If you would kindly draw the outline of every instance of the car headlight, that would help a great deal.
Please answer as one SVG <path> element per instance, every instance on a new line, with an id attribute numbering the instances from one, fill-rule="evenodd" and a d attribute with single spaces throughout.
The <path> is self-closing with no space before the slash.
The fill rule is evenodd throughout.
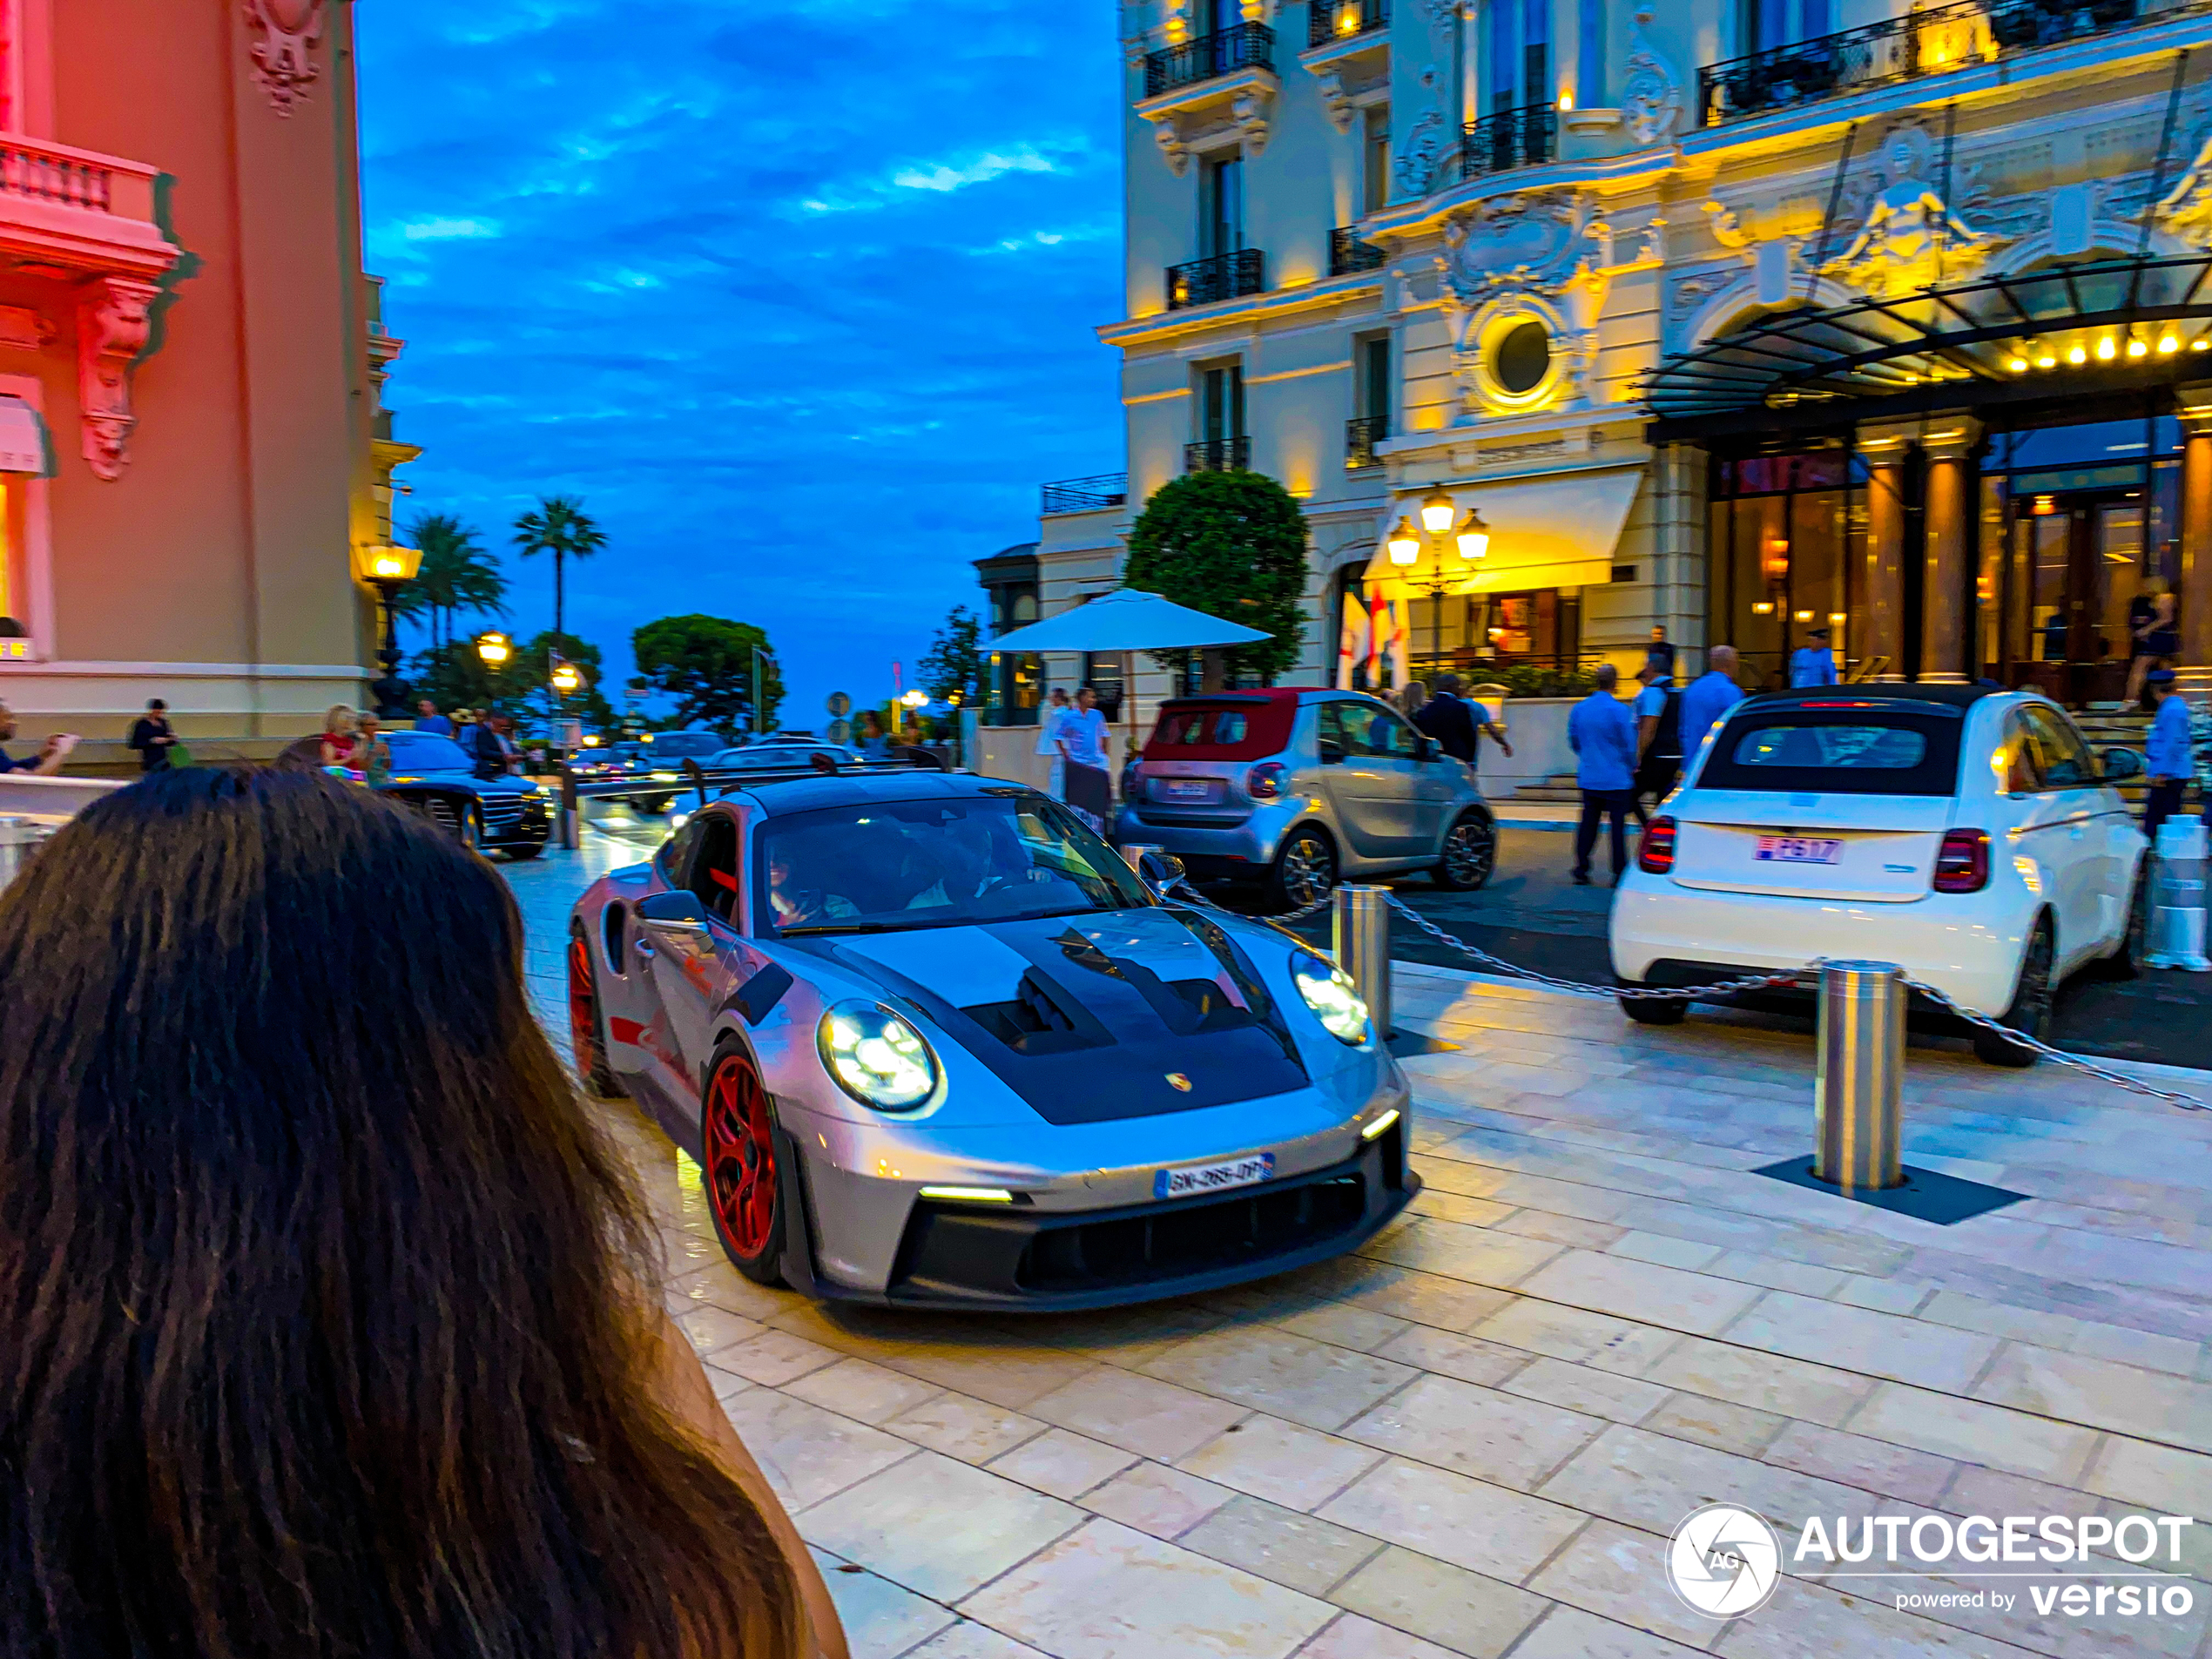
<path id="1" fill-rule="evenodd" d="M 1301 954 L 1293 960 L 1292 969 L 1298 988 L 1310 1009 L 1331 1034 L 1349 1045 L 1359 1046 L 1367 1040 L 1371 1028 L 1370 1009 L 1348 975 L 1334 965 L 1317 956 Z"/>
<path id="2" fill-rule="evenodd" d="M 840 1003 L 824 1015 L 818 1029 L 818 1044 L 824 1063 L 841 1088 L 863 1103 L 881 1110 L 906 1110 L 922 1104 L 935 1089 L 938 1074 L 937 1060 L 921 1035 L 900 1016 L 873 1003 L 855 1001 Z"/>
<path id="3" fill-rule="evenodd" d="M 671 770 L 653 770 L 650 775 L 653 781 L 678 781 L 682 776 L 679 772 Z"/>

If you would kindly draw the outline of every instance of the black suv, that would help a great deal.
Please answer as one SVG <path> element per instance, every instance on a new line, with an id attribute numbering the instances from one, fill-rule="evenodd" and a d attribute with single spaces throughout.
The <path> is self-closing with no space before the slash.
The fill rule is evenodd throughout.
<path id="1" fill-rule="evenodd" d="M 485 851 L 503 851 L 515 860 L 533 860 L 542 853 L 551 834 L 550 795 L 529 779 L 512 776 L 477 777 L 474 763 L 456 741 L 442 735 L 394 730 L 381 735 L 392 756 L 393 777 L 379 792 L 402 799 L 448 828 L 465 845 Z"/>

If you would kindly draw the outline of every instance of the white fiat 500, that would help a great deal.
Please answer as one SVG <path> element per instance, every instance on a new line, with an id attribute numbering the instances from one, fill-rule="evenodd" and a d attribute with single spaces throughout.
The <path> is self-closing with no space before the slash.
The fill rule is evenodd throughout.
<path id="1" fill-rule="evenodd" d="M 2124 748 L 2094 754 L 2061 707 L 2037 694 L 1964 686 L 1888 685 L 1823 688 L 1748 698 L 1710 733 L 1646 834 L 1611 911 L 1610 954 L 1622 985 L 1688 986 L 1840 958 L 1891 961 L 1964 1005 L 2033 1037 L 2047 1036 L 2054 987 L 2068 974 L 2091 965 L 2122 977 L 2134 972 L 2144 911 L 2144 837 L 2114 785 L 2142 773 L 2141 757 Z M 1992 1064 L 2033 1064 L 2033 1051 L 1977 1030 L 1976 1052 Z M 1624 1011 L 1646 1024 L 1679 1022 L 1683 1003 L 1623 1001 Z"/>

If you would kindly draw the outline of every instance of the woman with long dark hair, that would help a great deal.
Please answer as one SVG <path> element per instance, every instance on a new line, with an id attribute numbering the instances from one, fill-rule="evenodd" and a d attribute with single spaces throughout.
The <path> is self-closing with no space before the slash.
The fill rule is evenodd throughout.
<path id="1" fill-rule="evenodd" d="M 163 771 L 94 805 L 57 834 L 0 902 L 0 1656 L 72 1659 L 842 1659 L 845 1647 L 819 1575 L 661 1306 L 652 1223 L 529 1015 L 521 978 L 521 921 L 501 877 L 408 812 L 316 772 Z"/>

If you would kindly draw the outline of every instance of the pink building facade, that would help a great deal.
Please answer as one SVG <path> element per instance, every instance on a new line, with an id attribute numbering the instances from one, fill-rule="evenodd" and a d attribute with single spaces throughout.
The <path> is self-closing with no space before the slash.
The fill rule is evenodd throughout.
<path id="1" fill-rule="evenodd" d="M 316 729 L 329 704 L 359 702 L 375 643 L 373 602 L 353 577 L 354 550 L 390 540 L 391 469 L 416 453 L 392 440 L 379 391 L 399 343 L 382 330 L 374 280 L 363 276 L 352 8 L 341 0 L 0 0 L 0 694 L 29 732 L 61 728 L 112 737 L 150 696 L 165 697 L 186 737 L 282 738 Z"/>

